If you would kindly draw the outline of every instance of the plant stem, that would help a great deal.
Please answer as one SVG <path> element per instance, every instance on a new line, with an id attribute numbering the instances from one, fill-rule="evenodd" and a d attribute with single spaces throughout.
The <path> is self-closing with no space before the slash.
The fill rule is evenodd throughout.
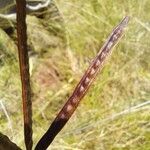
<path id="1" fill-rule="evenodd" d="M 30 82 L 29 67 L 29 62 L 27 46 L 27 38 L 26 15 L 26 0 L 16 0 L 17 12 L 17 29 L 18 45 L 19 61 L 20 67 L 20 71 L 22 86 L 22 96 L 23 106 L 24 124 L 24 135 L 26 148 L 27 150 L 31 150 L 32 148 L 33 143 L 32 140 L 32 111 L 31 92 Z"/>

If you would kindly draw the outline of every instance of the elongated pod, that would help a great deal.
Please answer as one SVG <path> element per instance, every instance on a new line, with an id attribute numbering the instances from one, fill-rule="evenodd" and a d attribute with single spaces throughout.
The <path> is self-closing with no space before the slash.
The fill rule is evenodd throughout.
<path id="1" fill-rule="evenodd" d="M 80 81 L 76 87 L 72 95 L 71 95 L 66 103 L 58 114 L 57 116 L 47 131 L 40 140 L 37 145 L 35 149 L 36 150 L 45 150 L 51 143 L 55 137 L 60 131 L 64 126 L 72 115 L 73 113 L 76 109 L 79 103 L 84 96 L 95 78 L 97 74 L 103 67 L 104 62 L 106 59 L 111 53 L 112 49 L 120 38 L 122 37 L 124 30 L 128 23 L 129 19 L 129 17 L 125 17 L 117 27 L 115 28 L 114 29 L 101 49 L 95 58 L 92 62 Z"/>

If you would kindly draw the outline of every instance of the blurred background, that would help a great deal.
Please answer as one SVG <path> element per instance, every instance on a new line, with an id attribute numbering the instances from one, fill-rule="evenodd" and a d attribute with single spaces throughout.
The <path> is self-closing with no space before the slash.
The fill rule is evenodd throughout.
<path id="1" fill-rule="evenodd" d="M 92 60 L 94 58 L 112 30 L 121 20 L 126 15 L 131 17 L 130 22 L 124 36 L 115 48 L 112 55 L 102 71 L 97 77 L 94 83 L 74 114 L 67 124 L 55 139 L 49 149 L 54 150 L 147 150 L 150 148 L 150 41 L 150 15 L 149 11 L 150 7 L 150 0 L 104 0 L 62 0 L 51 1 L 47 6 L 38 10 L 29 12 L 27 17 L 28 35 L 28 45 L 30 60 L 30 70 L 32 91 L 33 111 L 33 139 L 35 145 L 48 128 L 51 123 L 72 92 Z M 14 19 L 7 18 L 2 15 L 0 15 L 0 131 L 7 136 L 24 150 L 23 123 L 22 105 L 21 94 L 21 88 L 16 41 L 16 23 Z M 5 14 L 14 12 L 14 2 L 10 0 L 6 6 L 11 6 L 11 12 L 9 7 L 4 7 L 0 8 L 0 14 Z M 32 0 L 31 5 L 37 5 L 36 1 Z"/>

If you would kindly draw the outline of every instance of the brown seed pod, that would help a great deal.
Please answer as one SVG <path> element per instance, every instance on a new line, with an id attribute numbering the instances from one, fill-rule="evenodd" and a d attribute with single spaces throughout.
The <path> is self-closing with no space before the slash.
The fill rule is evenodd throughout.
<path id="1" fill-rule="evenodd" d="M 55 119 L 48 130 L 41 139 L 38 143 L 35 149 L 36 150 L 45 150 L 51 143 L 55 137 L 57 135 L 67 122 L 69 120 L 73 113 L 76 109 L 79 103 L 84 96 L 95 78 L 97 74 L 103 67 L 103 65 L 106 59 L 111 53 L 113 48 L 119 39 L 120 39 L 124 32 L 124 30 L 127 25 L 129 21 L 129 17 L 125 17 L 118 26 L 114 29 L 101 49 L 95 58 L 92 62 L 87 70 L 76 87 L 74 91 Z"/>

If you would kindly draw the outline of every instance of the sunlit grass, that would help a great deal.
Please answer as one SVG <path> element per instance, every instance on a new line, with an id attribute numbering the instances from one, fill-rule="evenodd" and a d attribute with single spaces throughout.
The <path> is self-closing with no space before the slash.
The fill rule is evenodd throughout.
<path id="1" fill-rule="evenodd" d="M 45 37 L 51 37 L 47 31 L 42 30 L 42 26 L 39 22 L 41 30 L 45 33 L 38 37 L 41 34 L 36 34 L 36 29 L 34 33 L 37 38 L 32 48 L 40 47 L 40 54 L 36 60 L 35 67 L 32 73 L 31 80 L 33 92 L 33 111 L 34 145 L 47 129 L 54 118 L 67 99 L 78 82 L 91 61 L 99 50 L 112 30 L 125 15 L 129 15 L 131 19 L 125 35 L 114 49 L 114 51 L 111 57 L 89 91 L 68 123 L 56 138 L 49 149 L 56 150 L 60 149 L 63 150 L 105 150 L 109 149 L 120 150 L 148 150 L 150 146 L 150 113 L 149 108 L 150 96 L 150 46 L 149 42 L 150 34 L 149 14 L 150 0 L 127 1 L 109 0 L 87 0 L 83 1 L 79 0 L 75 1 L 63 0 L 65 1 L 56 0 L 56 4 L 64 20 L 64 25 L 62 28 L 65 32 L 66 43 L 64 45 L 52 46 L 47 45 L 43 48 L 43 41 L 47 41 Z M 0 69 L 0 90 L 1 88 L 0 99 L 3 101 L 12 122 L 13 134 L 9 131 L 7 119 L 2 110 L 0 118 L 2 122 L 0 126 L 0 130 L 5 134 L 9 135 L 17 144 L 23 147 L 23 134 L 21 104 L 21 96 L 19 73 L 17 62 L 14 58 L 7 57 L 3 57 Z M 146 105 L 134 109 L 132 108 L 146 102 Z M 43 39 L 41 49 L 41 44 L 39 39 Z M 5 43 L 0 48 L 4 50 Z M 50 29 L 51 27 L 45 26 L 45 29 Z"/>

